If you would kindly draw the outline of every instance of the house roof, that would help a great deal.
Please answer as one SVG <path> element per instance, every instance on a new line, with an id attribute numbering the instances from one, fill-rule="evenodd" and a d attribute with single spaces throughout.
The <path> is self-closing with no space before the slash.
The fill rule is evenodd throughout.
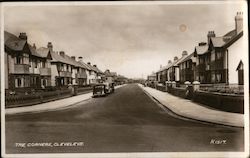
<path id="1" fill-rule="evenodd" d="M 237 33 L 236 29 L 235 29 L 231 31 L 230 31 L 223 36 L 231 36 L 231 37 L 236 35 Z"/>
<path id="2" fill-rule="evenodd" d="M 32 46 L 29 44 L 28 44 L 31 54 L 31 55 L 42 58 L 48 58 L 46 57 L 48 56 L 44 57 L 38 53 L 36 49 Z"/>
<path id="3" fill-rule="evenodd" d="M 221 47 L 226 44 L 226 40 L 223 39 L 223 37 L 214 37 L 210 39 L 212 40 L 211 41 L 214 47 Z"/>
<path id="4" fill-rule="evenodd" d="M 194 53 L 192 53 L 188 55 L 181 63 L 187 61 L 193 57 Z"/>
<path id="5" fill-rule="evenodd" d="M 106 77 L 113 77 L 117 76 L 117 73 L 115 72 L 111 72 L 108 70 L 107 69 L 104 73 Z"/>
<path id="6" fill-rule="evenodd" d="M 91 69 L 88 65 L 89 64 L 87 64 L 82 61 L 78 61 L 82 66 L 84 68 L 88 70 L 92 70 Z"/>
<path id="7" fill-rule="evenodd" d="M 243 66 L 243 63 L 241 59 L 236 69 L 236 71 L 240 70 L 241 66 Z"/>
<path id="8" fill-rule="evenodd" d="M 201 55 L 207 52 L 208 48 L 208 47 L 207 43 L 206 45 L 196 46 L 195 48 L 195 52 L 199 55 Z"/>
<path id="9" fill-rule="evenodd" d="M 49 52 L 49 49 L 44 47 L 41 47 L 37 49 L 37 53 L 41 56 L 43 57 L 47 57 Z"/>
<path id="10" fill-rule="evenodd" d="M 25 40 L 23 40 L 12 34 L 6 31 L 4 31 L 4 44 L 9 48 L 12 50 L 17 51 L 21 51 L 23 50 L 25 45 L 28 42 Z"/>
<path id="11" fill-rule="evenodd" d="M 228 46 L 226 47 L 231 46 L 229 45 L 235 42 L 233 41 L 235 41 L 243 35 L 243 30 L 241 33 L 237 34 L 236 30 L 233 30 L 227 33 L 224 36 L 220 37 L 212 37 L 211 39 L 211 43 L 212 43 L 214 47 L 223 47 Z"/>
<path id="12" fill-rule="evenodd" d="M 174 62 L 172 66 L 176 66 L 180 63 L 184 61 L 183 60 L 189 55 L 184 55 L 186 56 L 183 56 L 175 62 Z"/>
<path id="13" fill-rule="evenodd" d="M 156 73 L 153 73 L 147 76 L 153 77 L 156 77 Z"/>
<path id="14" fill-rule="evenodd" d="M 32 46 L 28 43 L 27 44 L 27 40 L 25 40 L 21 39 L 14 35 L 6 31 L 4 31 L 4 41 L 6 46 L 12 50 L 17 51 L 23 51 L 23 50 L 26 45 L 26 43 L 28 47 L 31 55 L 38 57 L 43 58 L 38 52 L 37 54 L 37 50 Z"/>

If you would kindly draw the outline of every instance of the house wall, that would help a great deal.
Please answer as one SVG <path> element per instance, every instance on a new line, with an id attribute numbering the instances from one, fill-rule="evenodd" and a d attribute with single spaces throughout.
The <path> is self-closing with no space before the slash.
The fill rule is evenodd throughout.
<path id="1" fill-rule="evenodd" d="M 175 67 L 175 81 L 180 81 L 180 76 L 179 67 Z"/>
<path id="2" fill-rule="evenodd" d="M 73 68 L 73 70 L 72 70 L 72 83 L 73 85 L 78 84 L 76 83 L 76 74 L 77 74 L 77 68 Z M 79 69 L 81 69 L 79 68 Z M 80 71 L 81 71 L 81 70 Z"/>
<path id="3" fill-rule="evenodd" d="M 8 55 L 5 51 L 4 56 L 4 66 L 5 70 L 4 68 L 5 83 L 5 89 L 9 89 L 9 68 L 10 70 L 9 66 L 10 64 L 8 60 Z M 13 64 L 12 68 L 14 66 Z"/>
<path id="4" fill-rule="evenodd" d="M 243 62 L 243 64 L 246 63 L 247 57 L 247 52 L 244 52 L 244 50 L 247 50 L 247 43 L 244 43 L 244 39 L 242 38 L 240 38 L 228 48 L 228 80 L 229 84 L 238 84 L 238 72 L 236 70 L 238 65 L 241 59 Z"/>
<path id="5" fill-rule="evenodd" d="M 51 63 L 51 86 L 56 86 L 56 76 L 59 76 L 57 68 L 57 66 L 54 62 L 52 65 Z"/>

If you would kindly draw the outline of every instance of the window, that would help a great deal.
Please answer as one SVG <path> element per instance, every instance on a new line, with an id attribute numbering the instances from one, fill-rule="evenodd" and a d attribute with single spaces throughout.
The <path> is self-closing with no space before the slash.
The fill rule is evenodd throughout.
<path id="1" fill-rule="evenodd" d="M 221 82 L 222 80 L 222 74 L 220 73 L 219 72 L 216 76 L 217 82 Z"/>
<path id="2" fill-rule="evenodd" d="M 42 61 L 41 65 L 42 63 L 41 67 L 44 68 L 46 67 L 45 61 Z"/>
<path id="3" fill-rule="evenodd" d="M 22 64 L 22 60 L 23 61 L 21 56 L 16 56 L 16 59 L 15 64 Z"/>
<path id="4" fill-rule="evenodd" d="M 211 52 L 211 61 L 214 61 L 215 59 L 215 52 Z"/>
<path id="5" fill-rule="evenodd" d="M 213 71 L 211 74 L 211 81 L 214 82 L 215 82 L 215 73 Z"/>
<path id="6" fill-rule="evenodd" d="M 15 86 L 16 88 L 21 87 L 22 87 L 22 79 L 20 78 L 16 78 L 15 81 Z"/>
<path id="7" fill-rule="evenodd" d="M 190 62 L 186 62 L 187 64 L 186 68 L 190 68 L 189 63 Z"/>
<path id="8" fill-rule="evenodd" d="M 34 68 L 37 68 L 38 66 L 38 61 L 36 60 L 34 60 Z"/>
<path id="9" fill-rule="evenodd" d="M 204 63 L 204 59 L 203 58 L 199 58 L 199 64 L 203 64 Z"/>
<path id="10" fill-rule="evenodd" d="M 217 54 L 217 59 L 221 59 L 222 57 L 222 52 L 217 52 L 216 56 Z"/>

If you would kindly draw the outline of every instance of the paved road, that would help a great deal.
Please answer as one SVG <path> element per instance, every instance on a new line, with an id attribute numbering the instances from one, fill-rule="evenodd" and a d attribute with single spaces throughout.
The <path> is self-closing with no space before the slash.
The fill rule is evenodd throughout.
<path id="1" fill-rule="evenodd" d="M 48 112 L 7 116 L 6 119 L 6 129 L 7 153 L 16 153 L 73 152 L 78 152 L 82 153 L 91 152 L 171 152 L 184 151 L 182 152 L 192 151 L 196 152 L 201 151 L 243 151 L 243 129 L 239 128 L 228 127 L 202 123 L 188 120 L 184 120 L 174 116 L 160 106 L 148 96 L 144 92 L 140 87 L 135 84 L 131 84 L 118 89 L 115 93 L 106 97 L 94 98 L 77 104 L 66 109 Z M 84 142 L 84 146 L 78 146 L 74 147 L 66 146 L 55 146 L 55 143 L 61 143 L 64 142 Z M 53 146 L 37 147 L 27 147 L 28 143 L 39 143 L 51 143 Z M 16 147 L 16 143 L 26 143 L 26 148 Z M 215 144 L 214 140 L 225 140 L 225 142 L 220 144 Z"/>

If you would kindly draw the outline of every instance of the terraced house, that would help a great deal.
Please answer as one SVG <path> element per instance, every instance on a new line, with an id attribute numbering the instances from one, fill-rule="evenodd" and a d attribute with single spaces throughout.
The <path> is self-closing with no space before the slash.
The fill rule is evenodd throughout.
<path id="1" fill-rule="evenodd" d="M 47 49 L 46 47 L 42 47 L 37 50 L 40 55 L 50 57 L 50 60 L 47 61 L 50 63 L 51 69 L 51 86 L 66 86 L 70 84 L 76 84 L 80 86 L 85 85 L 87 85 L 87 72 L 86 74 L 87 69 L 86 65 L 77 61 L 76 60 L 75 56 L 71 56 L 66 55 L 64 51 L 57 52 L 53 50 L 53 46 L 51 42 L 48 42 Z"/>
<path id="2" fill-rule="evenodd" d="M 192 53 L 189 55 L 181 61 L 178 64 L 180 71 L 179 73 L 180 77 L 180 83 L 182 84 L 187 81 L 192 82 L 194 81 L 196 74 L 195 76 L 196 68 L 196 62 L 197 58 L 194 55 L 194 53 Z"/>
<path id="3" fill-rule="evenodd" d="M 27 41 L 27 37 L 26 33 L 20 33 L 19 37 L 16 36 L 6 31 L 4 33 L 5 55 L 5 89 L 10 90 L 15 90 L 22 89 L 26 90 L 31 89 L 42 89 L 48 87 L 60 87 L 67 86 L 70 84 L 81 86 L 85 86 L 90 84 L 97 83 L 102 79 L 103 73 L 96 65 L 86 64 L 82 61 L 82 57 L 79 57 L 77 61 L 75 56 L 69 56 L 63 51 L 54 51 L 52 43 L 48 41 L 47 47 L 41 47 L 37 49 L 34 43 L 32 47 Z"/>
<path id="4" fill-rule="evenodd" d="M 191 81 L 189 82 L 198 81 L 204 84 L 213 84 L 242 85 L 244 82 L 244 66 L 243 59 L 244 53 L 243 51 L 247 45 L 247 43 L 244 43 L 243 36 L 243 20 L 242 13 L 239 11 L 235 17 L 235 28 L 224 35 L 217 37 L 214 31 L 208 31 L 207 38 L 207 42 L 201 42 L 194 48 L 194 52 L 187 56 L 187 52 L 183 51 L 182 56 L 179 60 L 176 55 L 173 62 L 169 61 L 167 66 L 162 66 L 158 72 L 157 70 L 157 82 L 163 83 L 166 81 L 174 81 L 182 84 L 186 81 Z"/>
<path id="5" fill-rule="evenodd" d="M 242 50 L 247 45 L 243 41 L 243 20 L 242 13 L 239 11 L 235 17 L 235 29 L 231 31 L 220 37 L 216 37 L 214 31 L 209 31 L 207 36 L 208 38 L 207 44 L 205 43 L 201 46 L 199 46 L 203 48 L 196 48 L 195 53 L 197 57 L 197 78 L 202 83 L 214 83 L 237 84 L 242 83 L 244 73 L 237 72 L 237 68 L 240 63 L 244 54 Z"/>
<path id="6" fill-rule="evenodd" d="M 5 58 L 4 60 L 5 64 L 5 89 L 11 89 L 9 90 L 18 89 L 27 89 L 31 88 L 34 89 L 38 89 L 42 87 L 43 81 L 43 73 L 42 73 L 44 69 L 49 69 L 49 65 L 46 64 L 46 61 L 50 58 L 46 56 L 42 56 L 36 52 L 36 47 L 34 46 L 36 45 L 32 46 L 27 42 L 27 37 L 26 33 L 20 33 L 19 37 L 16 36 L 6 31 L 4 32 Z"/>

